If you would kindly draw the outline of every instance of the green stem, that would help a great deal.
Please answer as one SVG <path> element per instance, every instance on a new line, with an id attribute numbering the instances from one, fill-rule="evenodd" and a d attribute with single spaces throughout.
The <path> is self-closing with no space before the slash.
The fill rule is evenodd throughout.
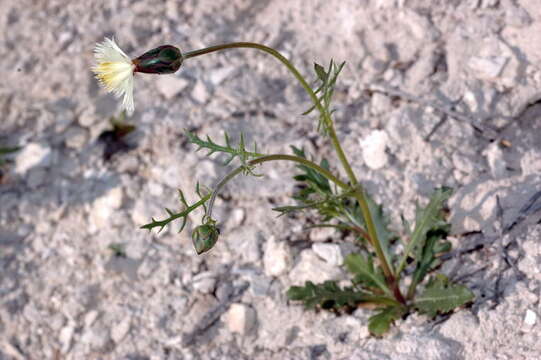
<path id="1" fill-rule="evenodd" d="M 202 49 L 191 51 L 183 54 L 183 58 L 186 59 L 222 50 L 236 48 L 252 48 L 260 50 L 270 54 L 283 63 L 299 82 L 308 94 L 320 113 L 324 121 L 333 145 L 337 153 L 337 155 L 353 187 L 356 188 L 354 195 L 360 205 L 362 213 L 366 223 L 367 230 L 386 277 L 396 293 L 398 293 L 397 299 L 402 298 L 393 271 L 385 258 L 369 208 L 363 188 L 359 185 L 356 177 L 350 165 L 338 139 L 332 119 L 329 113 L 323 106 L 313 90 L 305 79 L 291 62 L 276 50 L 261 44 L 248 42 L 234 42 L 225 44 L 213 46 Z"/>
<path id="2" fill-rule="evenodd" d="M 211 194 L 207 210 L 206 216 L 212 219 L 212 211 L 215 199 L 217 195 L 223 187 L 226 184 L 237 175 L 247 168 L 245 166 L 254 166 L 265 162 L 272 161 L 283 160 L 296 162 L 306 166 L 318 172 L 329 180 L 333 182 L 338 186 L 346 190 L 350 189 L 349 185 L 337 178 L 336 176 L 326 169 L 309 160 L 298 156 L 283 154 L 273 154 L 264 156 L 248 161 L 246 165 L 242 165 L 233 170 L 223 177 L 218 183 Z"/>

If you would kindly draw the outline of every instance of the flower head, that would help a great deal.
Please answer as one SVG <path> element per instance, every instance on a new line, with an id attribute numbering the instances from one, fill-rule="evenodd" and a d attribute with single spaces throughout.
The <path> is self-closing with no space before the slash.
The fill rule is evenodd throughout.
<path id="1" fill-rule="evenodd" d="M 103 42 L 97 44 L 94 50 L 94 55 L 97 63 L 92 69 L 100 83 L 108 92 L 112 92 L 117 97 L 123 96 L 122 105 L 129 115 L 133 114 L 134 108 L 133 90 L 134 84 L 134 73 L 136 66 L 132 61 L 118 46 L 113 39 L 106 38 Z"/>

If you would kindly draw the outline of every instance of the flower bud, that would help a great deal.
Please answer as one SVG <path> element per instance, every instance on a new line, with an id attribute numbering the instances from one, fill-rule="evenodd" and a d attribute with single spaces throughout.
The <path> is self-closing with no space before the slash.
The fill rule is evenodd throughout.
<path id="1" fill-rule="evenodd" d="M 135 72 L 138 72 L 154 74 L 164 74 L 175 73 L 180 67 L 183 61 L 183 57 L 179 48 L 171 45 L 164 45 L 153 49 L 134 59 L 132 61 L 135 66 Z"/>
<path id="2" fill-rule="evenodd" d="M 196 227 L 192 233 L 192 241 L 196 251 L 198 255 L 199 255 L 213 248 L 217 241 L 219 236 L 219 231 L 217 227 L 213 224 L 208 223 L 203 225 Z"/>

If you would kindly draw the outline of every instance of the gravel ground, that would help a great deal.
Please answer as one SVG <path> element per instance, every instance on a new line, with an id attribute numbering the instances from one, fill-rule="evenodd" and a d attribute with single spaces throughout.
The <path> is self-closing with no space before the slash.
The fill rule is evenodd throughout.
<path id="1" fill-rule="evenodd" d="M 296 1 L 245 0 L 127 1 L 4 0 L 0 2 L 0 51 L 4 65 L 0 71 L 0 144 L 23 147 L 4 168 L 0 188 L 0 359 L 531 359 L 540 357 L 541 213 L 541 11 L 538 0 L 330 0 Z M 128 148 L 106 160 L 100 134 L 110 128 L 109 118 L 119 113 L 118 100 L 100 89 L 91 72 L 94 44 L 113 34 L 122 48 L 133 57 L 161 44 L 175 44 L 186 50 L 229 41 L 257 41 L 277 48 L 308 75 L 314 61 L 325 64 L 332 58 L 347 61 L 336 92 L 336 127 L 355 170 L 375 198 L 386 206 L 398 229 L 400 216 L 413 217 L 416 200 L 424 202 L 434 186 L 447 185 L 457 190 L 450 202 L 455 250 L 442 270 L 471 288 L 477 296 L 474 305 L 433 321 L 417 314 L 399 322 L 383 340 L 370 337 L 365 326 L 370 313 L 361 309 L 349 315 L 307 312 L 284 297 L 287 287 L 309 279 L 344 278 L 344 271 L 335 265 L 348 250 L 337 233 L 303 229 L 311 220 L 303 216 L 277 218 L 270 208 L 291 201 L 293 167 L 287 164 L 260 167 L 265 178 L 237 178 L 217 201 L 217 217 L 223 223 L 221 240 L 212 252 L 197 257 L 188 236 L 193 225 L 178 235 L 178 223 L 159 234 L 139 230 L 139 226 L 165 214 L 163 207 L 179 209 L 175 189 L 182 188 L 191 202 L 196 182 L 211 185 L 228 171 L 217 160 L 195 152 L 182 133 L 185 128 L 220 139 L 224 130 L 235 136 L 241 132 L 268 152 L 289 152 L 289 145 L 302 146 L 316 156 L 334 158 L 329 142 L 317 138 L 314 117 L 300 116 L 310 101 L 288 73 L 274 59 L 252 50 L 234 50 L 188 60 L 174 76 L 137 76 L 135 93 L 136 111 L 128 120 L 138 128 L 127 137 Z M 113 256 L 110 245 L 120 244 L 126 256 Z"/>

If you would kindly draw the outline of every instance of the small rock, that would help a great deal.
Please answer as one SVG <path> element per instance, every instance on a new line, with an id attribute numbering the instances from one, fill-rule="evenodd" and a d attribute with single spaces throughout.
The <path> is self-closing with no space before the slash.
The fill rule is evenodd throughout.
<path id="1" fill-rule="evenodd" d="M 529 309 L 527 309 L 524 318 L 524 323 L 528 326 L 534 326 L 536 323 L 537 317 L 536 313 Z"/>
<path id="2" fill-rule="evenodd" d="M 316 227 L 310 230 L 310 240 L 314 242 L 323 242 L 327 240 L 332 237 L 335 233 L 337 229 L 330 227 Z"/>
<path id="3" fill-rule="evenodd" d="M 99 229 L 107 225 L 112 218 L 115 211 L 119 209 L 122 205 L 123 199 L 123 192 L 121 187 L 117 187 L 109 189 L 109 191 L 98 198 L 94 202 L 90 214 L 90 219 L 95 227 Z"/>
<path id="4" fill-rule="evenodd" d="M 20 151 L 16 153 L 15 162 L 15 172 L 18 174 L 23 174 L 27 172 L 30 168 L 39 166 L 41 167 L 45 167 L 49 165 L 51 160 L 51 148 L 46 145 L 37 143 L 29 143 L 23 147 Z"/>
<path id="5" fill-rule="evenodd" d="M 483 152 L 483 154 L 487 159 L 492 175 L 496 179 L 504 177 L 507 173 L 506 162 L 503 156 L 503 152 L 498 143 L 494 142 L 487 147 Z"/>
<path id="6" fill-rule="evenodd" d="M 371 169 L 376 170 L 381 168 L 386 165 L 388 160 L 388 156 L 385 151 L 389 139 L 385 131 L 381 130 L 374 130 L 365 138 L 360 140 L 359 143 L 362 149 L 363 158 L 366 165 Z"/>
<path id="7" fill-rule="evenodd" d="M 388 112 L 392 107 L 391 101 L 389 97 L 383 94 L 379 93 L 374 93 L 372 96 L 371 100 L 370 109 L 371 113 L 376 116 Z"/>
<path id="8" fill-rule="evenodd" d="M 208 271 L 204 272 L 198 274 L 194 276 L 192 280 L 194 289 L 202 293 L 209 294 L 213 292 L 215 288 L 216 284 L 216 279 L 213 273 Z"/>
<path id="9" fill-rule="evenodd" d="M 170 76 L 159 76 L 156 82 L 156 86 L 159 92 L 168 100 L 174 98 L 178 94 L 184 90 L 190 83 L 186 80 L 172 75 Z"/>
<path id="10" fill-rule="evenodd" d="M 226 325 L 230 332 L 234 332 L 238 333 L 243 336 L 249 335 L 253 333 L 256 327 L 256 313 L 254 309 L 244 304 L 238 303 L 233 303 L 230 307 L 228 311 L 222 316 L 222 320 Z"/>
<path id="11" fill-rule="evenodd" d="M 88 137 L 88 133 L 85 129 L 78 127 L 71 127 L 66 131 L 65 136 L 65 145 L 69 148 L 76 149 L 80 149 L 86 144 Z"/>
<path id="12" fill-rule="evenodd" d="M 320 283 L 327 280 L 335 280 L 339 278 L 341 274 L 340 269 L 320 259 L 312 249 L 306 249 L 301 252 L 299 261 L 289 273 L 289 278 L 296 284 L 302 284 L 307 281 L 311 281 L 315 283 Z"/>
<path id="13" fill-rule="evenodd" d="M 340 247 L 336 244 L 321 243 L 317 243 L 312 245 L 312 250 L 322 259 L 329 264 L 335 266 L 340 266 L 343 264 L 344 260 Z"/>
<path id="14" fill-rule="evenodd" d="M 91 310 L 85 315 L 84 319 L 84 323 L 85 327 L 89 327 L 93 325 L 99 314 L 100 313 L 96 310 Z"/>
<path id="15" fill-rule="evenodd" d="M 71 344 L 75 328 L 71 325 L 66 325 L 68 326 L 63 327 L 59 335 L 59 340 L 61 344 L 61 352 L 65 354 L 70 350 Z"/>
<path id="16" fill-rule="evenodd" d="M 286 243 L 282 242 L 276 242 L 275 237 L 271 236 L 268 240 L 266 246 L 264 254 L 263 263 L 264 261 L 265 274 L 268 276 L 279 276 L 287 271 L 291 263 L 291 257 L 290 250 Z"/>
<path id="17" fill-rule="evenodd" d="M 475 164 L 467 157 L 457 152 L 454 152 L 452 156 L 453 166 L 454 164 L 455 168 L 467 174 L 470 174 L 474 172 L 475 168 Z"/>
<path id="18" fill-rule="evenodd" d="M 223 67 L 212 70 L 209 73 L 209 79 L 210 83 L 214 86 L 218 86 L 219 85 L 226 79 L 231 75 L 232 75 L 235 70 L 235 67 L 231 66 L 225 66 L 227 67 Z"/>
<path id="19" fill-rule="evenodd" d="M 116 343 L 120 343 L 125 337 L 128 333 L 130 329 L 131 325 L 131 317 L 127 316 L 121 321 L 117 324 L 111 329 L 111 336 L 112 340 Z"/>
<path id="20" fill-rule="evenodd" d="M 198 80 L 192 91 L 191 95 L 194 100 L 201 104 L 203 104 L 207 102 L 210 96 L 206 86 L 201 80 Z"/>
<path id="21" fill-rule="evenodd" d="M 110 342 L 110 338 L 109 331 L 105 328 L 99 326 L 88 330 L 83 333 L 80 339 L 82 343 L 88 344 L 92 349 L 97 350 L 104 350 Z"/>
<path id="22" fill-rule="evenodd" d="M 509 59 L 508 57 L 500 56 L 490 56 L 484 57 L 474 56 L 468 61 L 468 65 L 470 69 L 472 69 L 477 77 L 487 79 L 495 79 L 501 74 Z"/>
<path id="23" fill-rule="evenodd" d="M 80 126 L 85 127 L 90 127 L 95 123 L 97 122 L 98 118 L 95 113 L 95 112 L 89 110 L 85 110 L 87 111 L 82 112 L 78 118 L 78 122 Z"/>

